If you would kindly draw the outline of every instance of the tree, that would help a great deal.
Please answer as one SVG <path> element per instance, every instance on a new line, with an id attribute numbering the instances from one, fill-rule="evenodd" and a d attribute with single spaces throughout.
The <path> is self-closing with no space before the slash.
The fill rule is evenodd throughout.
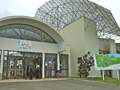
<path id="1" fill-rule="evenodd" d="M 78 71 L 78 73 L 77 74 L 81 77 L 87 77 L 89 75 L 89 71 L 92 69 L 90 67 L 94 65 L 94 60 L 92 56 L 90 55 L 90 51 L 88 51 L 88 53 L 83 56 L 83 59 L 82 57 L 78 58 L 80 62 L 80 64 L 78 68 L 79 68 Z"/>

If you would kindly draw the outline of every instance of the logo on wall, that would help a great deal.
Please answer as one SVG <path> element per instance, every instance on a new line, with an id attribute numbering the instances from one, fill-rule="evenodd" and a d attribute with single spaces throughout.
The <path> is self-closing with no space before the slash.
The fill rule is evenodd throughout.
<path id="1" fill-rule="evenodd" d="M 32 47 L 31 42 L 32 41 L 20 40 L 19 40 L 18 43 L 18 50 L 21 51 L 31 51 L 31 45 Z"/>

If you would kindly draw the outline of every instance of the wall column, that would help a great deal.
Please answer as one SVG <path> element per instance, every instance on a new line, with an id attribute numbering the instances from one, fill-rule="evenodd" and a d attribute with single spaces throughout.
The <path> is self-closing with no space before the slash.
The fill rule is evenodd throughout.
<path id="1" fill-rule="evenodd" d="M 109 53 L 112 54 L 116 54 L 116 47 L 115 40 L 109 39 Z M 112 72 L 112 76 L 113 78 L 117 78 L 118 77 L 117 74 L 117 70 L 111 70 Z"/>
<path id="2" fill-rule="evenodd" d="M 1 62 L 0 65 L 1 63 L 0 68 L 0 81 L 2 78 L 3 66 L 3 62 L 4 50 L 2 50 L 1 55 L 0 59 L 1 57 Z"/>
<path id="3" fill-rule="evenodd" d="M 71 59 L 70 54 L 69 52 L 68 59 L 68 75 L 70 78 L 71 74 Z"/>
<path id="4" fill-rule="evenodd" d="M 45 78 L 45 63 L 44 65 L 45 59 L 45 53 L 43 53 L 42 56 L 42 78 Z"/>
<path id="5" fill-rule="evenodd" d="M 57 70 L 60 70 L 60 54 L 58 52 L 57 57 Z"/>

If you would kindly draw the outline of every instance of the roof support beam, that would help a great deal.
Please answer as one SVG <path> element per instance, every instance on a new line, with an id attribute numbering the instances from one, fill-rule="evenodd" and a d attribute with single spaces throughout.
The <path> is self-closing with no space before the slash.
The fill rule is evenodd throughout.
<path id="1" fill-rule="evenodd" d="M 22 35 L 20 35 L 9 25 L 10 28 L 22 39 L 24 39 L 20 36 Z"/>

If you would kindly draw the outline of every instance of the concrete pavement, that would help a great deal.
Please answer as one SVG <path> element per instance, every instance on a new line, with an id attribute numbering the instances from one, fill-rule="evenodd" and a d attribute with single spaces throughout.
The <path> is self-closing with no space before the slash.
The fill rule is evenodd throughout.
<path id="1" fill-rule="evenodd" d="M 0 90 L 120 90 L 120 86 L 116 85 L 106 84 L 105 83 L 93 82 L 81 80 L 69 79 L 62 79 L 61 81 L 61 78 L 52 78 L 54 79 L 51 79 L 47 80 L 49 79 L 39 81 L 35 80 L 20 82 L 1 82 L 0 85 Z"/>

